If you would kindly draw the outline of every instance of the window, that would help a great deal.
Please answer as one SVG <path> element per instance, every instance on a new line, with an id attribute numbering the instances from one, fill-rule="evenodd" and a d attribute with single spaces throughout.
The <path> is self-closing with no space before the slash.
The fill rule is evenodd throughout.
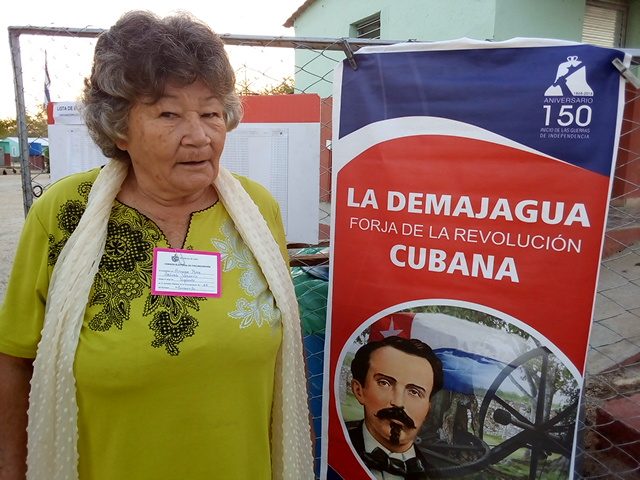
<path id="1" fill-rule="evenodd" d="M 587 0 L 585 10 L 582 39 L 583 42 L 606 47 L 624 47 L 626 26 L 628 10 L 628 1 L 624 0 Z"/>
<path id="2" fill-rule="evenodd" d="M 362 38 L 379 39 L 381 27 L 380 18 L 380 12 L 359 21 L 351 25 L 351 37 Z"/>

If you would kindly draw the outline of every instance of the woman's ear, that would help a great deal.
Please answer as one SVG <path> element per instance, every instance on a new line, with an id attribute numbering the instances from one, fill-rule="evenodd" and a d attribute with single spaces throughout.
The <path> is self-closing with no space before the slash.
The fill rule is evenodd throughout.
<path id="1" fill-rule="evenodd" d="M 115 142 L 116 146 L 121 150 L 126 151 L 128 150 L 128 141 L 125 139 L 117 139 Z"/>

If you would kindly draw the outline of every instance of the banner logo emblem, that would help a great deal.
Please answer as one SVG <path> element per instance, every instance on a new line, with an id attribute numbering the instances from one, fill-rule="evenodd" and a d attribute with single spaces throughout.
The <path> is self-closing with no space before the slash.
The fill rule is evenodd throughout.
<path id="1" fill-rule="evenodd" d="M 546 89 L 545 96 L 593 96 L 593 91 L 586 81 L 586 66 L 579 60 L 578 56 L 568 56 L 567 61 L 562 63 L 558 66 L 555 80 L 553 84 Z"/>

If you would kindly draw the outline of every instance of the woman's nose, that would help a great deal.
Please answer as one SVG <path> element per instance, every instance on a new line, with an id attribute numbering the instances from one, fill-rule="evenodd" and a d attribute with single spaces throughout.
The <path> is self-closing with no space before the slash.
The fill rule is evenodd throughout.
<path id="1" fill-rule="evenodd" d="M 212 141 L 208 135 L 200 115 L 189 115 L 184 117 L 184 130 L 181 144 L 188 146 L 202 147 L 207 145 Z"/>

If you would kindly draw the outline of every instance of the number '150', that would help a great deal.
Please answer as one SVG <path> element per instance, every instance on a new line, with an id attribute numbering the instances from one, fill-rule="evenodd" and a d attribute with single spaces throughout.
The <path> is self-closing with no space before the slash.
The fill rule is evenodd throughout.
<path id="1" fill-rule="evenodd" d="M 592 118 L 592 110 L 590 106 L 586 105 L 581 105 L 574 109 L 575 105 L 562 105 L 555 118 L 556 123 L 561 126 L 569 126 L 574 124 L 581 127 L 589 126 Z M 543 107 L 545 111 L 545 126 L 549 126 L 553 115 L 552 109 L 552 105 L 544 105 Z"/>

